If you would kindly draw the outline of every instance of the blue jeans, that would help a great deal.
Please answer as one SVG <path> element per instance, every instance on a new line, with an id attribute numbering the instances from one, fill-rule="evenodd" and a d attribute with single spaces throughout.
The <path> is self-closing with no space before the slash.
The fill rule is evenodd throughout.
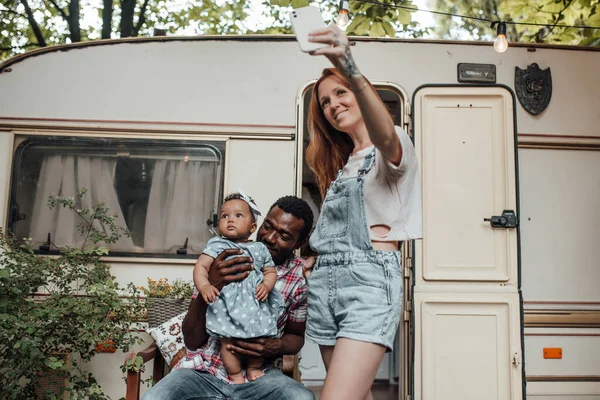
<path id="1" fill-rule="evenodd" d="M 277 370 L 268 370 L 265 375 L 255 381 L 237 385 L 229 384 L 220 380 L 209 373 L 190 369 L 178 369 L 169 373 L 143 396 L 142 400 L 184 400 L 207 399 L 236 400 L 315 400 L 314 394 L 306 387 Z"/>

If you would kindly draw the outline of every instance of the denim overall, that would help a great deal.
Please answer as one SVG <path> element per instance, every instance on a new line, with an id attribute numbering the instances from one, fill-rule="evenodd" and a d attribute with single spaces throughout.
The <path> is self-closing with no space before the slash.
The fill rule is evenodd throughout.
<path id="1" fill-rule="evenodd" d="M 401 259 L 399 251 L 374 250 L 371 243 L 365 211 L 363 185 L 365 177 L 375 163 L 375 149 L 367 155 L 356 177 L 341 178 L 341 170 L 327 192 L 316 228 L 310 238 L 310 246 L 318 255 L 317 262 L 308 280 L 308 314 L 306 336 L 319 345 L 334 345 L 339 337 L 380 344 L 392 350 L 393 343 L 401 312 L 402 292 Z"/>

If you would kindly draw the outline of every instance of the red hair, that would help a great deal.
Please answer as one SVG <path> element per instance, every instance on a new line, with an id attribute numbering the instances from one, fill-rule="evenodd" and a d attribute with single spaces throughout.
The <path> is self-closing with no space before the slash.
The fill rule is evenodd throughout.
<path id="1" fill-rule="evenodd" d="M 308 120 L 308 127 L 310 134 L 310 141 L 306 151 L 306 161 L 308 165 L 315 174 L 318 188 L 323 198 L 329 186 L 335 178 L 337 173 L 346 163 L 354 147 L 352 140 L 349 135 L 332 127 L 325 117 L 322 110 L 318 97 L 318 93 L 319 85 L 327 78 L 333 76 L 339 79 L 348 90 L 352 91 L 346 78 L 336 68 L 326 68 L 314 86 L 309 107 Z M 375 89 L 367 79 L 368 85 Z"/>

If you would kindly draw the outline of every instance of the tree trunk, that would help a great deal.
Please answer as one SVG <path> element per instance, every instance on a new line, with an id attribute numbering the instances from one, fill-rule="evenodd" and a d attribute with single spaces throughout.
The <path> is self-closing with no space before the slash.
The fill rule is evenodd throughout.
<path id="1" fill-rule="evenodd" d="M 139 31 L 144 24 L 146 20 L 146 13 L 149 0 L 144 0 L 144 2 L 140 11 L 140 14 L 138 18 L 138 22 L 133 31 L 133 36 L 137 36 L 139 35 Z"/>
<path id="2" fill-rule="evenodd" d="M 134 26 L 133 19 L 136 0 L 121 0 L 121 14 L 120 31 L 121 37 L 129 37 L 133 36 L 133 30 Z"/>
<path id="3" fill-rule="evenodd" d="M 33 13 L 27 1 L 28 0 L 21 0 L 26 12 L 29 23 L 35 36 L 39 46 L 44 48 L 47 44 L 43 36 L 38 24 L 33 15 Z"/>
<path id="4" fill-rule="evenodd" d="M 113 0 L 103 0 L 103 8 L 102 15 L 103 23 L 101 35 L 101 39 L 108 39 L 111 37 L 112 27 L 113 5 Z"/>
<path id="5" fill-rule="evenodd" d="M 69 11 L 68 19 L 68 23 L 70 31 L 70 38 L 72 42 L 81 42 L 80 15 L 80 5 L 79 0 L 71 0 L 68 7 Z"/>

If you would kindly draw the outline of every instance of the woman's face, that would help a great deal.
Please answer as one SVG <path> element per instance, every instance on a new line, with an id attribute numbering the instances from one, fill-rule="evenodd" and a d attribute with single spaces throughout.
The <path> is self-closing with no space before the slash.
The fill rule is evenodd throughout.
<path id="1" fill-rule="evenodd" d="M 329 76 L 322 81 L 318 88 L 318 100 L 324 115 L 328 122 L 336 129 L 346 133 L 354 130 L 356 126 L 362 122 L 362 115 L 355 97 L 352 91 L 347 88 L 337 76 Z"/>

